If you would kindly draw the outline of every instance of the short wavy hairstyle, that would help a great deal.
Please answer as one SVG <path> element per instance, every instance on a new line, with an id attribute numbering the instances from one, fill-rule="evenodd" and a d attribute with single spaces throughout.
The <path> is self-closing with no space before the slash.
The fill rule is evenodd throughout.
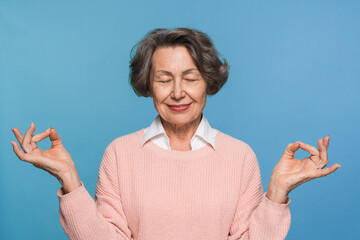
<path id="1" fill-rule="evenodd" d="M 162 47 L 185 46 L 189 52 L 200 73 L 207 83 L 207 95 L 213 95 L 217 93 L 227 81 L 229 73 L 229 66 L 225 58 L 222 57 L 215 48 L 210 37 L 204 33 L 197 30 L 185 28 L 177 28 L 173 30 L 163 29 L 158 28 L 150 32 L 138 43 L 131 49 L 130 72 L 129 77 L 130 83 L 137 96 L 150 97 L 150 78 L 152 63 L 152 58 L 156 49 Z"/>

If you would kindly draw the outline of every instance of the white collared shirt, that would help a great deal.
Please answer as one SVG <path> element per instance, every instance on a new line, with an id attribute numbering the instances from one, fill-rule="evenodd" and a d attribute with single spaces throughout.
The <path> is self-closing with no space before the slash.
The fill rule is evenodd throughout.
<path id="1" fill-rule="evenodd" d="M 199 149 L 209 144 L 215 149 L 215 137 L 218 131 L 210 127 L 210 125 L 203 114 L 201 121 L 195 133 L 190 142 L 191 146 L 191 150 Z M 167 150 L 171 150 L 170 142 L 168 137 L 164 129 L 160 119 L 159 114 L 153 121 L 150 126 L 144 129 L 145 134 L 144 135 L 141 147 L 149 140 L 153 141 L 158 146 Z"/>

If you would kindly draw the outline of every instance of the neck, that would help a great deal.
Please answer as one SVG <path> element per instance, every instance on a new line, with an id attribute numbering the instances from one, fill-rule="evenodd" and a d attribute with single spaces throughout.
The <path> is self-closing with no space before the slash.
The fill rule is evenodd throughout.
<path id="1" fill-rule="evenodd" d="M 171 148 L 172 150 L 185 151 L 190 151 L 191 149 L 191 140 L 195 133 L 199 125 L 202 118 L 202 114 L 198 118 L 191 122 L 183 125 L 179 125 L 167 122 L 161 119 L 162 124 L 167 135 L 169 139 Z"/>

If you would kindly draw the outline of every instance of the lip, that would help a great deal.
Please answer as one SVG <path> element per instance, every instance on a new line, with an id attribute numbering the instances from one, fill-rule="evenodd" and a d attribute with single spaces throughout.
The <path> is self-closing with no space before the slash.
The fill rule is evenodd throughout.
<path id="1" fill-rule="evenodd" d="M 190 107 L 191 103 L 190 104 L 186 104 L 170 105 L 166 105 L 173 111 L 178 112 L 182 112 L 186 110 Z"/>

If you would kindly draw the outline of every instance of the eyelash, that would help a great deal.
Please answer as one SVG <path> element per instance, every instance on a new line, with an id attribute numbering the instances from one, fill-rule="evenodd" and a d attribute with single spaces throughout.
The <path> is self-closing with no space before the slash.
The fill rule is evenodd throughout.
<path id="1" fill-rule="evenodd" d="M 164 84 L 170 82 L 172 80 L 168 80 L 164 81 L 159 81 L 159 82 Z"/>
<path id="2" fill-rule="evenodd" d="M 194 79 L 183 79 L 186 81 L 192 83 L 198 80 Z M 168 80 L 164 81 L 159 81 L 160 83 L 165 84 L 170 82 L 172 80 Z"/>
<path id="3" fill-rule="evenodd" d="M 190 83 L 196 82 L 198 79 L 190 78 L 184 78 L 184 81 L 186 81 Z M 158 82 L 162 84 L 165 84 L 171 82 L 169 81 L 173 81 L 171 79 L 165 80 L 160 80 L 159 78 Z"/>

